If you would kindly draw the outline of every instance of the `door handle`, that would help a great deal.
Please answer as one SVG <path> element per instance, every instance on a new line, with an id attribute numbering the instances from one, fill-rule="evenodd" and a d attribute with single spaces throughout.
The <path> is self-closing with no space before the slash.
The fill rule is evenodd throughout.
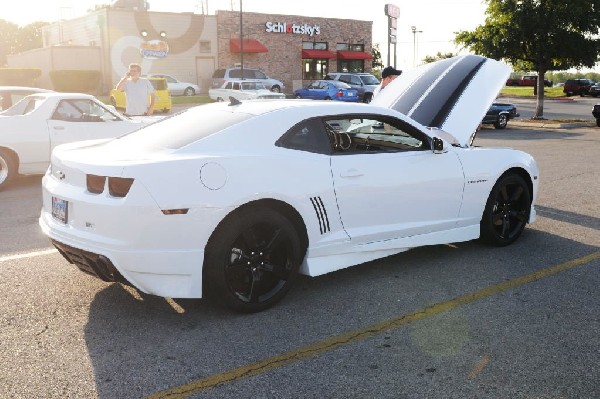
<path id="1" fill-rule="evenodd" d="M 364 175 L 360 170 L 352 168 L 340 173 L 340 177 L 359 177 Z"/>

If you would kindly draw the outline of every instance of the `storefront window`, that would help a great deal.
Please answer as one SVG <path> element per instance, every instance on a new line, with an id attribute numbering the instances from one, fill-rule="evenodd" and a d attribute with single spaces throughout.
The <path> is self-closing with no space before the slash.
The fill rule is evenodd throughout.
<path id="1" fill-rule="evenodd" d="M 350 72 L 355 73 L 364 72 L 364 60 L 354 60 L 338 59 L 338 64 L 337 68 L 338 72 Z"/>
<path id="2" fill-rule="evenodd" d="M 303 80 L 312 80 L 323 79 L 328 72 L 328 59 L 303 59 Z"/>
<path id="3" fill-rule="evenodd" d="M 307 50 L 313 49 L 316 50 L 327 50 L 328 48 L 328 43 L 326 42 L 318 42 L 306 41 L 302 43 L 302 49 Z"/>

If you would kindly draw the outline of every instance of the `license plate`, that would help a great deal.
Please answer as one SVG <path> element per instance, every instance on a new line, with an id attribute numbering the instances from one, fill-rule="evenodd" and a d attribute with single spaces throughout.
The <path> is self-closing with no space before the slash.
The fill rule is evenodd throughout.
<path id="1" fill-rule="evenodd" d="M 350 96 L 354 96 L 356 94 L 352 92 L 351 92 L 347 94 Z"/>
<path id="2" fill-rule="evenodd" d="M 56 219 L 66 225 L 68 218 L 68 201 L 56 197 L 52 197 L 52 216 Z"/>

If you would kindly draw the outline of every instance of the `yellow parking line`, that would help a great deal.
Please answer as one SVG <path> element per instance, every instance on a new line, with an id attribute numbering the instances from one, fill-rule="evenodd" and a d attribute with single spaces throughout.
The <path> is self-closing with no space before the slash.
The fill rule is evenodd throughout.
<path id="1" fill-rule="evenodd" d="M 600 258 L 600 251 L 548 268 L 540 270 L 511 280 L 500 283 L 478 291 L 460 296 L 446 302 L 436 304 L 411 313 L 344 334 L 332 337 L 298 349 L 279 355 L 275 356 L 219 374 L 196 380 L 184 385 L 151 395 L 148 399 L 168 398 L 173 399 L 179 399 L 188 397 L 199 392 L 207 390 L 223 384 L 247 378 L 292 363 L 362 340 L 419 320 L 431 317 L 469 303 L 486 298 L 519 286 L 542 279 L 590 262 Z"/>

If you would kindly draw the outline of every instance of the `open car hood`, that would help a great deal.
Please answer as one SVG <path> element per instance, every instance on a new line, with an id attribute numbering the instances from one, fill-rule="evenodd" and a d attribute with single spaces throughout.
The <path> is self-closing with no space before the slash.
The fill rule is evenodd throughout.
<path id="1" fill-rule="evenodd" d="M 406 115 L 425 126 L 442 130 L 452 135 L 461 146 L 467 146 L 471 144 L 477 129 L 487 111 L 504 85 L 512 69 L 507 65 L 495 60 L 475 55 L 464 55 L 450 58 L 424 65 L 404 73 L 389 84 L 372 100 L 371 104 L 393 109 Z"/>

